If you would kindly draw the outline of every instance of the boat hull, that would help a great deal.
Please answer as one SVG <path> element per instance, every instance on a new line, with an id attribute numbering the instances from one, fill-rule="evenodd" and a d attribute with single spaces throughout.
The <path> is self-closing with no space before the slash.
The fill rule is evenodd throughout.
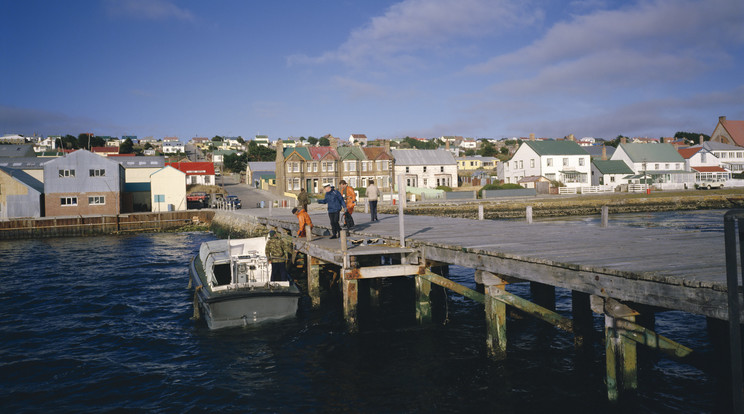
<path id="1" fill-rule="evenodd" d="M 201 276 L 204 276 L 205 272 L 198 255 L 191 261 L 189 269 L 190 278 L 195 290 L 194 306 L 199 308 L 195 315 L 204 319 L 210 329 L 216 329 L 257 324 L 267 321 L 289 318 L 296 315 L 301 294 L 298 288 L 292 284 L 269 283 L 265 286 L 245 288 L 238 288 L 214 292 L 205 283 Z"/>

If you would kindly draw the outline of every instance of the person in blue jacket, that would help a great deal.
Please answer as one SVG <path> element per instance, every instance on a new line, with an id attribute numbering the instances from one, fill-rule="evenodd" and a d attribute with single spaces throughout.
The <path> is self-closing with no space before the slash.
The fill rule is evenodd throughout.
<path id="1" fill-rule="evenodd" d="M 344 201 L 343 197 L 333 186 L 328 183 L 324 184 L 325 198 L 317 202 L 321 204 L 327 204 L 328 213 L 332 230 L 331 240 L 340 237 L 341 228 L 339 224 L 340 212 L 344 207 Z"/>

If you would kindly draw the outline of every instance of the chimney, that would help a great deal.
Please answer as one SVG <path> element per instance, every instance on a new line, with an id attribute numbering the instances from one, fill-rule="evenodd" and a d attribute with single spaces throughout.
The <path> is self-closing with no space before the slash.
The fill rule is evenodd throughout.
<path id="1" fill-rule="evenodd" d="M 627 138 L 625 137 L 621 137 L 621 144 L 626 144 L 627 142 Z"/>
<path id="2" fill-rule="evenodd" d="M 701 133 L 701 135 L 699 135 L 699 144 L 702 145 L 703 145 L 704 141 L 704 137 Z"/>
<path id="3" fill-rule="evenodd" d="M 568 137 L 569 141 L 575 141 L 575 139 L 574 134 L 569 134 Z"/>
<path id="4" fill-rule="evenodd" d="M 535 135 L 534 133 L 530 133 L 529 135 L 530 141 L 535 141 Z"/>
<path id="5" fill-rule="evenodd" d="M 726 116 L 719 116 L 719 122 L 727 121 L 726 120 Z"/>
<path id="6" fill-rule="evenodd" d="M 672 137 L 663 137 L 663 143 L 670 143 L 674 140 L 673 139 Z"/>
<path id="7" fill-rule="evenodd" d="M 385 144 L 384 149 L 385 147 L 385 152 L 388 154 L 390 154 L 390 140 L 385 140 Z"/>
<path id="8" fill-rule="evenodd" d="M 602 155 L 601 159 L 603 160 L 607 160 L 606 146 L 604 145 L 602 145 Z"/>
<path id="9" fill-rule="evenodd" d="M 449 140 L 447 139 L 445 139 L 445 148 L 448 152 L 450 149 Z"/>

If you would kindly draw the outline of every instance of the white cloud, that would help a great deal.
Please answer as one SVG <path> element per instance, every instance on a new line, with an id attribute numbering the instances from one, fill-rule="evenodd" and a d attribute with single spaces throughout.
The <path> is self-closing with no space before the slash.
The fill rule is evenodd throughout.
<path id="1" fill-rule="evenodd" d="M 630 50 L 652 57 L 660 53 L 667 54 L 697 55 L 701 61 L 711 57 L 723 57 L 722 44 L 733 42 L 744 43 L 744 33 L 741 29 L 741 23 L 744 18 L 744 10 L 737 0 L 679 1 L 671 0 L 660 0 L 651 2 L 642 2 L 637 6 L 614 10 L 597 11 L 590 14 L 575 17 L 572 21 L 557 23 L 540 39 L 528 46 L 511 53 L 496 56 L 481 64 L 471 66 L 467 71 L 473 73 L 486 73 L 499 72 L 514 66 L 538 66 L 554 64 L 614 50 Z"/>
<path id="2" fill-rule="evenodd" d="M 190 11 L 180 7 L 169 0 L 109 0 L 105 2 L 108 13 L 112 16 L 133 18 L 149 20 L 167 20 L 172 19 L 184 21 L 194 21 L 194 16 Z"/>
<path id="3" fill-rule="evenodd" d="M 300 55 L 291 56 L 288 60 L 290 64 L 297 63 L 316 63 L 341 62 L 350 66 L 362 66 L 371 62 L 394 66 L 402 66 L 417 63 L 416 53 L 422 51 L 455 50 L 462 46 L 453 44 L 455 40 L 471 38 L 480 38 L 490 33 L 519 25 L 527 25 L 543 17 L 540 11 L 529 7 L 530 2 L 481 0 L 463 0 L 456 2 L 445 0 L 406 0 L 392 6 L 381 16 L 372 18 L 368 24 L 352 32 L 347 40 L 336 49 L 315 57 Z"/>

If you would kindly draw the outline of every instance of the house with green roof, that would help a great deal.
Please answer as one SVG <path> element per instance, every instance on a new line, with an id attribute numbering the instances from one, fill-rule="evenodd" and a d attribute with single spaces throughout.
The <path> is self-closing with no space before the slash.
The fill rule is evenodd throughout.
<path id="1" fill-rule="evenodd" d="M 632 169 L 634 174 L 629 180 L 630 183 L 663 185 L 668 183 L 667 187 L 672 188 L 671 184 L 677 184 L 681 185 L 690 180 L 690 174 L 685 169 L 685 161 L 672 144 L 634 143 L 620 143 L 610 159 L 622 161 Z"/>
<path id="2" fill-rule="evenodd" d="M 337 148 L 341 165 L 341 176 L 351 187 L 355 188 L 361 185 L 361 180 L 362 166 L 367 167 L 367 158 L 364 152 L 360 146 L 354 145 L 355 146 L 341 147 Z"/>
<path id="3" fill-rule="evenodd" d="M 628 184 L 630 179 L 634 174 L 633 170 L 624 162 L 620 160 L 602 160 L 594 159 L 592 163 L 591 181 L 593 186 L 606 185 L 616 186 L 622 184 Z"/>
<path id="4" fill-rule="evenodd" d="M 542 141 L 531 140 L 522 142 L 509 161 L 498 163 L 497 173 L 499 178 L 505 183 L 517 183 L 525 177 L 536 176 L 541 176 L 553 181 L 558 181 L 569 187 L 577 187 L 590 186 L 591 169 L 590 156 L 585 150 L 574 141 L 567 140 L 563 141 L 546 140 Z"/>

